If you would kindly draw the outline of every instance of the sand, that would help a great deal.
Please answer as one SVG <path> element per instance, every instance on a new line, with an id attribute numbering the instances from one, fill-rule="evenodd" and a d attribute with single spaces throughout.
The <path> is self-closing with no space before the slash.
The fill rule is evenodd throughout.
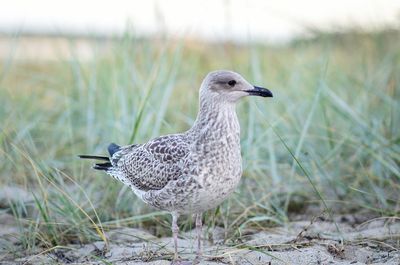
<path id="1" fill-rule="evenodd" d="M 342 216 L 335 219 L 341 233 L 338 233 L 335 224 L 322 218 L 313 218 L 309 220 L 290 222 L 284 227 L 278 227 L 262 230 L 246 230 L 236 242 L 224 242 L 224 229 L 218 227 L 212 231 L 205 232 L 206 238 L 212 238 L 213 244 L 208 240 L 204 240 L 204 260 L 199 264 L 391 264 L 396 265 L 400 264 L 400 220 L 395 218 L 376 218 L 357 225 L 353 225 L 349 217 Z M 30 255 L 26 255 L 11 246 L 17 243 L 16 236 L 20 231 L 16 224 L 16 219 L 8 213 L 1 213 L 0 218 L 0 264 L 108 264 L 147 264 L 155 265 L 170 264 L 173 253 L 173 246 L 171 237 L 158 238 L 146 231 L 127 227 L 123 227 L 107 231 L 108 245 L 101 241 L 83 245 L 68 245 L 51 250 L 41 249 Z M 193 259 L 193 252 L 195 248 L 194 231 L 180 233 L 180 256 L 187 260 Z"/>

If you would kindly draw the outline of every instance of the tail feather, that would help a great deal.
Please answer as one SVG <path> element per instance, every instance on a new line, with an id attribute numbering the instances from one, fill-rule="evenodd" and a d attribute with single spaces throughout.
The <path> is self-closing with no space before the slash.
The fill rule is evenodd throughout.
<path id="1" fill-rule="evenodd" d="M 122 148 L 118 145 L 114 143 L 112 143 L 107 147 L 109 148 L 107 148 L 110 155 L 112 157 L 114 154 L 115 153 L 121 149 Z"/>
<path id="2" fill-rule="evenodd" d="M 111 143 L 108 147 L 108 151 L 110 155 L 110 157 L 103 156 L 89 155 L 78 155 L 79 158 L 86 159 L 100 160 L 107 161 L 104 163 L 98 163 L 94 164 L 93 169 L 99 170 L 103 170 L 110 174 L 112 173 L 109 173 L 115 171 L 112 164 L 110 160 L 113 155 L 121 149 L 122 148 L 118 145 L 114 143 Z"/>
<path id="3" fill-rule="evenodd" d="M 98 163 L 93 166 L 93 169 L 100 170 L 108 171 L 111 167 L 112 169 L 112 164 L 109 162 L 105 162 L 107 163 Z"/>
<path id="4" fill-rule="evenodd" d="M 110 161 L 109 157 L 102 156 L 88 155 L 79 155 L 78 157 L 82 158 L 83 159 L 90 159 L 99 160 L 108 161 L 104 163 L 96 163 L 93 167 L 93 169 L 100 170 L 108 171 L 111 167 L 112 169 L 112 165 Z"/>
<path id="5" fill-rule="evenodd" d="M 79 158 L 85 159 L 89 159 L 100 160 L 109 161 L 109 157 L 103 156 L 87 155 L 78 155 Z"/>

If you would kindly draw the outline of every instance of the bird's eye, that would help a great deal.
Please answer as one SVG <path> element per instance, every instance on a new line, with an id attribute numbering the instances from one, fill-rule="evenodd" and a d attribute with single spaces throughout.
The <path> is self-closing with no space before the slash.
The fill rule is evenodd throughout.
<path id="1" fill-rule="evenodd" d="M 236 81 L 234 80 L 232 80 L 228 82 L 228 85 L 232 87 L 236 85 Z"/>

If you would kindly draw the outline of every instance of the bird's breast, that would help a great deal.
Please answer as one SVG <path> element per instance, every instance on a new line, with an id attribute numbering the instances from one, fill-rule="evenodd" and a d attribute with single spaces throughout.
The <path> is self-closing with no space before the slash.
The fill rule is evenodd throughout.
<path id="1" fill-rule="evenodd" d="M 199 171 L 198 172 L 197 179 L 200 185 L 197 194 L 198 208 L 204 210 L 214 208 L 227 198 L 236 188 L 240 180 L 242 173 L 241 157 L 240 148 L 239 135 L 229 134 L 214 141 L 211 141 L 202 147 L 203 151 L 201 155 L 199 155 L 198 166 Z"/>
<path id="2" fill-rule="evenodd" d="M 240 179 L 242 172 L 240 142 L 240 137 L 238 132 L 232 132 L 230 133 L 226 133 L 214 138 L 209 138 L 205 141 L 197 143 L 196 149 L 197 173 L 197 178 L 202 187 L 206 189 L 229 190 L 233 189 L 237 184 Z"/>

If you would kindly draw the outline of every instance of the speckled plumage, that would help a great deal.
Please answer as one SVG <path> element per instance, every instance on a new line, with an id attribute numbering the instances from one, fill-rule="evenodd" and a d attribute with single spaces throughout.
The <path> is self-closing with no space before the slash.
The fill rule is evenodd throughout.
<path id="1" fill-rule="evenodd" d="M 233 190 L 238 183 L 241 175 L 241 166 L 239 126 L 235 111 L 231 106 L 220 106 L 221 112 L 211 112 L 213 115 L 202 114 L 191 130 L 181 134 L 175 134 L 158 137 L 144 144 L 123 147 L 112 156 L 111 160 L 112 166 L 107 172 L 130 187 L 145 202 L 155 207 L 173 212 L 184 213 L 199 213 L 214 207 L 224 200 Z M 200 125 L 204 120 L 209 120 Z"/>
<path id="2" fill-rule="evenodd" d="M 229 71 L 216 71 L 208 74 L 202 83 L 200 90 L 200 110 L 193 126 L 186 132 L 157 137 L 143 144 L 138 144 L 121 147 L 114 144 L 109 146 L 110 155 L 109 162 L 95 165 L 95 169 L 103 170 L 129 187 L 145 202 L 160 209 L 169 211 L 174 215 L 173 224 L 174 238 L 176 239 L 177 230 L 176 221 L 179 214 L 197 213 L 196 224 L 201 224 L 201 213 L 218 205 L 232 193 L 239 182 L 242 174 L 240 142 L 240 128 L 235 109 L 235 103 L 241 98 L 248 95 L 272 96 L 271 92 L 266 89 L 252 86 L 237 73 Z M 84 158 L 100 158 L 92 156 L 80 156 Z M 108 159 L 104 157 L 100 159 Z"/>

